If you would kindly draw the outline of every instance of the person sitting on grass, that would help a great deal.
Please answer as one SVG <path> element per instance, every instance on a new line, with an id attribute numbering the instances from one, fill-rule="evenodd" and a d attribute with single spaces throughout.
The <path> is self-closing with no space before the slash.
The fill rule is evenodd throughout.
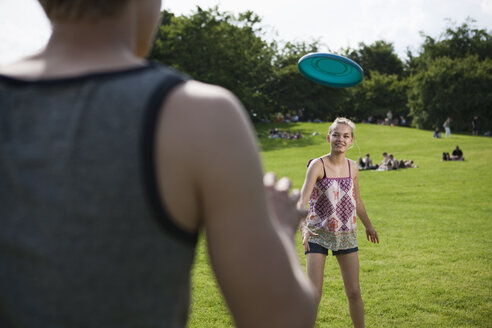
<path id="1" fill-rule="evenodd" d="M 378 168 L 378 165 L 373 163 L 369 153 L 367 153 L 363 159 L 359 157 L 359 168 L 362 170 L 373 170 Z"/>
<path id="2" fill-rule="evenodd" d="M 450 159 L 456 161 L 464 161 L 463 153 L 459 146 L 456 146 L 456 147 L 453 151 L 451 155 Z"/>
<path id="3" fill-rule="evenodd" d="M 418 167 L 414 164 L 413 160 L 403 160 L 403 159 L 399 161 L 399 168 L 414 168 Z"/>
<path id="4" fill-rule="evenodd" d="M 377 170 L 380 171 L 384 171 L 391 170 L 392 168 L 392 162 L 387 152 L 385 152 L 381 155 L 383 156 L 383 160 L 379 166 Z"/>
<path id="5" fill-rule="evenodd" d="M 439 129 L 439 127 L 436 127 L 434 131 L 433 136 L 435 138 L 441 138 L 441 133 Z"/>
<path id="6" fill-rule="evenodd" d="M 389 154 L 389 156 L 390 166 L 387 167 L 392 167 L 388 169 L 393 170 L 394 170 L 398 169 L 399 165 L 399 161 L 394 158 L 393 154 Z"/>
<path id="7" fill-rule="evenodd" d="M 365 163 L 363 159 L 359 156 L 358 160 L 358 164 L 359 170 L 365 170 Z"/>

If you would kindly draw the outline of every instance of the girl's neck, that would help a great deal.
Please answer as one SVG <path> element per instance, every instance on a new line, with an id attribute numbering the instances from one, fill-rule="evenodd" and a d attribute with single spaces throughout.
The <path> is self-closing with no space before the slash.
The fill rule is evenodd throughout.
<path id="1" fill-rule="evenodd" d="M 330 152 L 327 156 L 328 160 L 335 166 L 341 165 L 345 164 L 346 160 L 345 153 L 334 153 Z"/>

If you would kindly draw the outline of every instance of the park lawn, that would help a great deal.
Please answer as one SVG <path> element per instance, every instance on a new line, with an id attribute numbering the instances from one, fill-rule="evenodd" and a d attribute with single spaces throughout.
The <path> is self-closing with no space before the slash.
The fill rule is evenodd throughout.
<path id="1" fill-rule="evenodd" d="M 368 213 L 382 242 L 377 246 L 366 241 L 363 226 L 359 221 L 359 243 L 360 275 L 362 294 L 365 304 L 367 327 L 492 327 L 492 191 L 492 138 L 453 134 L 450 139 L 432 139 L 432 132 L 408 128 L 358 124 L 355 133 L 357 142 L 347 154 L 353 161 L 369 152 L 375 162 L 380 162 L 382 152 L 393 153 L 397 159 L 413 159 L 419 168 L 385 172 L 365 171 L 360 173 L 361 194 Z M 290 176 L 295 188 L 302 188 L 307 161 L 330 152 L 325 137 L 329 125 L 325 123 L 256 124 L 265 171 L 273 171 L 279 176 Z M 205 243 L 201 237 L 192 276 L 192 303 L 189 327 L 232 327 L 233 323 L 211 271 Z M 350 327 L 351 323 L 341 277 L 336 260 L 330 255 L 327 259 L 324 288 L 317 321 L 317 327 Z M 304 137 L 299 140 L 276 140 L 266 138 L 268 130 L 277 126 L 280 130 L 301 131 Z M 451 152 L 457 144 L 462 149 L 466 160 L 462 162 L 441 162 L 442 151 Z M 305 262 L 299 232 L 296 237 L 301 264 Z M 311 136 L 316 130 L 321 135 Z"/>

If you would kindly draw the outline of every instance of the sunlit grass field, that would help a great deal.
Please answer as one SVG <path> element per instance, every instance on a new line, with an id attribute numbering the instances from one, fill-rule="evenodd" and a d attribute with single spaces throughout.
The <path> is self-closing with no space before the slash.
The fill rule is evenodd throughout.
<path id="1" fill-rule="evenodd" d="M 360 280 L 365 307 L 367 327 L 492 327 L 492 138 L 453 134 L 449 139 L 432 139 L 432 132 L 399 127 L 358 124 L 355 133 L 357 142 L 347 154 L 353 161 L 369 152 L 375 162 L 380 162 L 382 152 L 392 153 L 398 159 L 413 159 L 419 168 L 384 172 L 365 171 L 360 173 L 361 194 L 368 213 L 382 241 L 378 246 L 365 241 L 363 226 L 359 221 Z M 307 161 L 330 152 L 325 137 L 328 123 L 256 124 L 265 171 L 271 171 L 291 179 L 295 188 L 300 188 L 303 182 Z M 233 322 L 217 286 L 210 267 L 205 244 L 201 238 L 193 271 L 191 317 L 188 327 L 233 327 Z M 340 272 L 335 259 L 330 255 L 327 259 L 324 288 L 316 327 L 352 327 Z M 304 134 L 301 140 L 277 140 L 267 138 L 268 130 L 274 127 Z M 466 160 L 462 162 L 441 162 L 441 152 L 451 152 L 457 144 L 462 149 Z M 299 256 L 304 266 L 304 258 L 299 233 L 297 239 Z M 322 135 L 311 136 L 316 131 Z"/>

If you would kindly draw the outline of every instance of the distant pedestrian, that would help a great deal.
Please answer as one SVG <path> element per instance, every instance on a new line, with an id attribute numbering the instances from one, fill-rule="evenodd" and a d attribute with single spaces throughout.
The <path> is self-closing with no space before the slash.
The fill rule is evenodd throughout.
<path id="1" fill-rule="evenodd" d="M 444 129 L 445 127 L 445 137 L 447 138 L 448 136 L 451 137 L 451 119 L 449 116 L 443 124 Z"/>
<path id="2" fill-rule="evenodd" d="M 479 135 L 478 134 L 478 116 L 474 116 L 473 120 L 472 121 L 472 134 L 475 136 Z"/>

